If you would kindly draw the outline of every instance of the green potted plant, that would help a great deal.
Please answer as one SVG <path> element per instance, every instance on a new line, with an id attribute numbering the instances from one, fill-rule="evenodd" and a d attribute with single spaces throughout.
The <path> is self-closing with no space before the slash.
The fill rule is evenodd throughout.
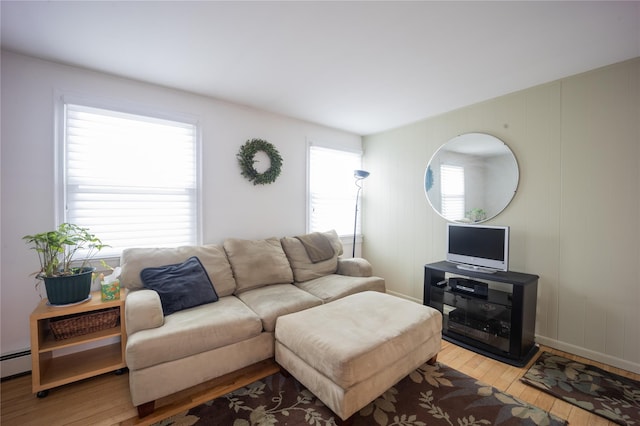
<path id="1" fill-rule="evenodd" d="M 474 208 L 467 212 L 466 213 L 465 217 L 471 220 L 471 222 L 478 222 L 486 220 L 487 216 L 487 215 L 486 211 L 480 208 Z"/>
<path id="2" fill-rule="evenodd" d="M 48 300 L 51 305 L 62 305 L 80 302 L 88 299 L 91 289 L 92 275 L 95 269 L 88 263 L 94 255 L 103 248 L 108 246 L 86 228 L 71 223 L 62 223 L 55 230 L 24 236 L 23 239 L 36 251 L 40 264 L 40 269 L 35 273 L 36 278 L 44 281 Z M 81 261 L 74 259 L 74 255 L 81 250 L 86 251 Z"/>

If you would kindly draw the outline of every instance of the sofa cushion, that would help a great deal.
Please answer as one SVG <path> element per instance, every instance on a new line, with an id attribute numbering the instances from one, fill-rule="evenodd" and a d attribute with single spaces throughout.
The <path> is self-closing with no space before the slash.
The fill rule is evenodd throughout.
<path id="1" fill-rule="evenodd" d="M 283 250 L 279 239 L 273 238 L 258 240 L 248 240 L 232 238 L 224 240 L 224 247 L 236 281 L 236 294 L 251 289 L 273 284 L 293 283 L 293 274 L 289 262 Z"/>
<path id="2" fill-rule="evenodd" d="M 386 291 L 384 278 L 376 277 L 357 277 L 332 274 L 316 279 L 295 284 L 301 289 L 319 298 L 325 303 L 339 299 L 349 295 L 365 291 L 375 291 L 383 293 Z"/>
<path id="3" fill-rule="evenodd" d="M 292 284 L 275 284 L 245 291 L 236 296 L 241 300 L 261 318 L 264 330 L 272 333 L 275 329 L 276 320 L 279 316 L 307 309 L 322 304 L 322 300 L 298 288 Z"/>
<path id="4" fill-rule="evenodd" d="M 223 247 L 219 245 L 203 245 L 199 246 L 185 246 L 174 248 L 135 248 L 125 249 L 122 254 L 120 264 L 122 269 L 120 279 L 121 285 L 130 290 L 135 290 L 145 288 L 140 278 L 140 271 L 145 268 L 180 263 L 193 256 L 198 257 L 214 285 L 219 298 L 230 295 L 235 291 L 236 285 L 230 265 Z"/>
<path id="5" fill-rule="evenodd" d="M 157 267 L 146 268 L 141 271 L 140 275 L 145 287 L 157 292 L 160 298 L 163 310 L 165 316 L 181 310 L 204 304 L 218 301 L 218 296 L 210 279 L 198 258 L 194 256 L 181 263 Z"/>
<path id="6" fill-rule="evenodd" d="M 235 296 L 221 297 L 218 302 L 199 306 L 178 312 L 164 318 L 164 324 L 160 327 L 140 331 L 128 336 L 126 348 L 126 359 L 129 369 L 136 370 L 179 359 L 229 345 L 249 339 L 262 333 L 262 322 L 257 315 Z"/>
<path id="7" fill-rule="evenodd" d="M 343 253 L 343 248 L 339 237 L 335 230 L 321 233 L 326 236 L 333 248 L 334 253 L 333 256 L 326 260 L 314 263 L 310 258 L 304 244 L 297 237 L 285 237 L 281 239 L 282 246 L 291 265 L 296 282 L 304 282 L 330 274 L 336 273 L 338 265 L 338 256 Z"/>

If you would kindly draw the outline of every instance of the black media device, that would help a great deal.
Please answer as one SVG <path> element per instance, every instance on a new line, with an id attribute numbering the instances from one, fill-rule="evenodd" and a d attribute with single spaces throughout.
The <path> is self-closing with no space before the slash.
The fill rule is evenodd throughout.
<path id="1" fill-rule="evenodd" d="M 452 290 L 458 292 L 471 295 L 478 297 L 488 297 L 488 284 L 483 282 L 465 278 L 451 277 L 449 280 L 449 285 Z"/>

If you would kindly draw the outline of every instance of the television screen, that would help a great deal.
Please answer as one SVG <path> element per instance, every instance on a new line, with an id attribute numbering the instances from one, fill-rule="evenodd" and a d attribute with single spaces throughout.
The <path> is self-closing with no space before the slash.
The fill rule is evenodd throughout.
<path id="1" fill-rule="evenodd" d="M 483 272 L 508 271 L 509 239 L 509 227 L 500 226 L 467 225 L 452 223 L 448 223 L 447 230 L 447 252 L 446 261 L 457 263 L 459 268 L 475 270 Z"/>

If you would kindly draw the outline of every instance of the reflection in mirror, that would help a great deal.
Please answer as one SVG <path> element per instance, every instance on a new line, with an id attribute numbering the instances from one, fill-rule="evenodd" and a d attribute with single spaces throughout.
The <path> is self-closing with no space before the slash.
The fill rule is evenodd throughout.
<path id="1" fill-rule="evenodd" d="M 479 223 L 491 219 L 504 210 L 515 194 L 519 179 L 518 165 L 514 155 L 507 145 L 496 137 L 481 133 L 469 133 L 455 137 L 440 147 L 430 160 L 425 172 L 425 191 L 427 199 L 436 212 L 449 221 L 472 223 Z"/>

